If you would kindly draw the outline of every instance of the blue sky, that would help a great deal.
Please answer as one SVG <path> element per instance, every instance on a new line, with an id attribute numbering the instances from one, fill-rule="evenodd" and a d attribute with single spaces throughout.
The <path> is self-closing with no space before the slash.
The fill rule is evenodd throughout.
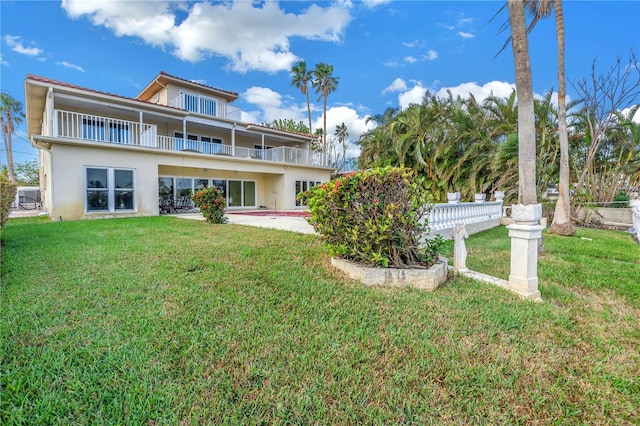
<path id="1" fill-rule="evenodd" d="M 241 94 L 235 105 L 242 109 L 244 121 L 260 123 L 284 117 L 307 122 L 306 102 L 298 90 L 291 86 L 289 70 L 296 60 L 305 60 L 311 69 L 318 61 L 332 64 L 339 81 L 338 90 L 329 96 L 327 118 L 329 135 L 344 121 L 354 142 L 366 129 L 365 116 L 382 112 L 388 107 L 404 106 L 421 100 L 424 92 L 445 93 L 447 89 L 466 97 L 470 91 L 480 99 L 491 93 L 506 97 L 514 86 L 514 70 L 510 45 L 495 58 L 509 33 L 499 31 L 507 16 L 506 11 L 491 20 L 504 2 L 484 1 L 293 1 L 281 2 L 259 1 L 194 2 L 176 1 L 1 1 L 0 88 L 24 102 L 24 78 L 29 73 L 94 89 L 133 97 L 160 71 Z M 566 36 L 566 73 L 569 81 L 587 77 L 593 60 L 597 58 L 597 70 L 604 72 L 620 57 L 626 61 L 631 47 L 640 56 L 640 1 L 564 1 Z M 530 50 L 535 93 L 543 94 L 557 87 L 555 24 L 552 19 L 540 22 L 530 36 Z M 23 124 L 14 138 L 14 156 L 17 163 L 37 158 L 37 151 L 30 148 Z M 322 103 L 312 94 L 314 129 L 322 125 Z M 572 87 L 568 85 L 569 97 L 575 96 Z M 350 155 L 357 155 L 357 148 L 351 147 Z M 1 162 L 6 163 L 4 149 Z"/>

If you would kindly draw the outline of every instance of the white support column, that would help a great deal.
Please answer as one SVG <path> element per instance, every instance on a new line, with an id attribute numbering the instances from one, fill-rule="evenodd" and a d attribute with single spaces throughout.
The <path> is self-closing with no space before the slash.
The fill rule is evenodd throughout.
<path id="1" fill-rule="evenodd" d="M 511 240 L 511 257 L 509 281 L 509 289 L 528 299 L 541 301 L 541 295 L 538 289 L 537 264 L 538 246 L 538 240 L 542 237 L 541 232 L 543 228 L 539 223 L 542 216 L 542 204 L 526 205 L 518 204 L 512 206 L 512 217 L 516 220 L 515 224 L 507 226 Z"/>
<path id="2" fill-rule="evenodd" d="M 143 123 L 143 112 L 141 109 L 139 112 L 139 128 L 138 143 L 139 145 L 143 145 L 143 141 L 142 141 L 145 129 L 144 130 Z"/>
<path id="3" fill-rule="evenodd" d="M 236 157 L 235 156 L 235 134 L 236 124 L 235 121 L 232 127 L 231 140 L 232 152 L 232 156 Z"/>

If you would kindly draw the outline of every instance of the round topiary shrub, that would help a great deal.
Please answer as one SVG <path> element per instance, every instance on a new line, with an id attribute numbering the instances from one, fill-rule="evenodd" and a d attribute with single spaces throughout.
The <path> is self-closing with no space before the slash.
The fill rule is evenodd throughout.
<path id="1" fill-rule="evenodd" d="M 439 238 L 420 244 L 423 235 L 427 230 L 426 216 L 431 208 L 429 193 L 424 189 L 422 178 L 418 178 L 415 172 L 406 168 L 385 167 L 354 173 L 314 187 L 300 195 L 300 199 L 308 206 L 312 214 L 309 221 L 328 245 L 333 255 L 341 258 L 368 265 L 400 268 L 418 265 L 429 267 L 436 262 L 442 239 Z"/>
<path id="2" fill-rule="evenodd" d="M 226 200 L 222 192 L 215 187 L 209 187 L 198 191 L 191 197 L 195 204 L 200 210 L 208 223 L 221 224 L 227 223 L 227 219 L 225 216 Z"/>

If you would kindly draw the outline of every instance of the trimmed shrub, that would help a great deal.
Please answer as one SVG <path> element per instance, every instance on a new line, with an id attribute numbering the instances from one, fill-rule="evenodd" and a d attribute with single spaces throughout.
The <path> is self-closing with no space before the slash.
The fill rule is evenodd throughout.
<path id="1" fill-rule="evenodd" d="M 209 187 L 198 191 L 192 195 L 192 199 L 197 207 L 198 207 L 208 223 L 222 224 L 227 222 L 227 218 L 224 216 L 226 205 L 226 200 L 221 191 L 215 187 Z"/>
<path id="2" fill-rule="evenodd" d="M 7 221 L 11 206 L 15 199 L 17 191 L 17 186 L 9 181 L 8 177 L 4 174 L 0 173 L 0 227 L 3 227 Z"/>
<path id="3" fill-rule="evenodd" d="M 438 239 L 420 244 L 421 237 L 427 230 L 426 217 L 431 207 L 430 198 L 423 185 L 423 179 L 416 176 L 415 172 L 406 168 L 385 167 L 354 173 L 314 187 L 300 195 L 300 199 L 308 206 L 312 214 L 309 222 L 329 246 L 332 255 L 363 264 L 387 267 L 407 267 L 415 265 L 430 266 L 435 263 L 442 240 Z"/>

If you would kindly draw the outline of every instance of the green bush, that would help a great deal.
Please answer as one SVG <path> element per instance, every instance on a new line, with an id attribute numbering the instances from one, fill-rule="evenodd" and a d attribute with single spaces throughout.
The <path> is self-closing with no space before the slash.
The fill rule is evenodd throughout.
<path id="1" fill-rule="evenodd" d="M 17 186 L 9 181 L 8 177 L 4 174 L 0 173 L 0 227 L 3 227 L 6 222 L 7 222 L 12 203 L 14 202 L 17 190 Z"/>
<path id="2" fill-rule="evenodd" d="M 414 265 L 430 266 L 437 261 L 441 240 L 428 241 L 421 246 L 420 241 L 423 233 L 427 231 L 426 216 L 431 208 L 429 196 L 423 185 L 424 181 L 410 169 L 386 167 L 355 173 L 314 187 L 300 195 L 301 200 L 308 206 L 312 214 L 309 221 L 328 245 L 333 255 L 356 262 L 370 265 L 388 267 L 406 267 Z"/>
<path id="3" fill-rule="evenodd" d="M 619 193 L 614 196 L 612 207 L 617 208 L 624 208 L 629 207 L 630 196 L 626 193 L 624 191 L 620 191 Z"/>
<path id="4" fill-rule="evenodd" d="M 198 207 L 208 223 L 222 224 L 227 222 L 227 218 L 224 216 L 226 205 L 226 200 L 221 191 L 214 187 L 209 187 L 198 191 L 192 195 L 192 199 L 197 207 Z"/>

